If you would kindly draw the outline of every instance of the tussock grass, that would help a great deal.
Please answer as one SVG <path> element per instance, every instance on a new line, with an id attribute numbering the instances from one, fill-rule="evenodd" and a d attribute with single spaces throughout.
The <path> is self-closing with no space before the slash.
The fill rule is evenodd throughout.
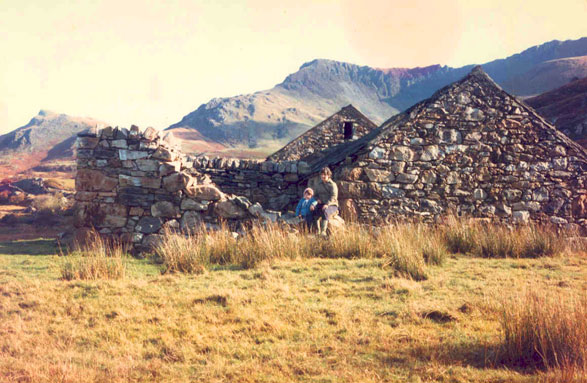
<path id="1" fill-rule="evenodd" d="M 95 232 L 86 244 L 79 246 L 79 250 L 73 252 L 67 255 L 60 265 L 61 280 L 88 280 L 111 279 L 120 279 L 125 277 L 127 269 L 126 252 L 123 246 L 118 242 L 106 239 Z"/>
<path id="2" fill-rule="evenodd" d="M 290 232 L 276 225 L 270 225 L 266 226 L 255 226 L 241 239 L 237 243 L 236 248 L 237 250 L 234 255 L 234 262 L 245 268 L 249 268 L 254 267 L 263 261 L 275 259 L 288 259 L 307 258 L 312 256 L 312 250 L 311 241 L 309 237 Z"/>
<path id="3" fill-rule="evenodd" d="M 423 243 L 419 241 L 422 234 L 419 226 L 409 225 L 393 225 L 384 227 L 377 238 L 377 242 L 379 249 L 385 255 L 385 265 L 392 267 L 398 275 L 412 278 L 416 280 L 424 280 L 428 278 L 425 268 L 424 250 Z"/>
<path id="4" fill-rule="evenodd" d="M 165 266 L 164 273 L 180 272 L 194 274 L 199 274 L 204 272 L 207 264 L 209 263 L 209 255 L 203 245 L 201 237 L 193 234 L 181 235 L 176 233 L 166 232 L 158 247 L 157 254 L 161 259 Z"/>
<path id="5" fill-rule="evenodd" d="M 446 254 L 446 249 L 439 236 L 423 225 L 393 225 L 378 230 L 354 224 L 335 232 L 327 239 L 291 232 L 279 225 L 254 226 L 242 235 L 235 235 L 226 229 L 212 232 L 201 231 L 190 235 L 167 233 L 155 254 L 163 261 L 166 272 L 200 273 L 211 264 L 234 264 L 246 269 L 255 267 L 265 261 L 280 259 L 299 259 L 317 257 L 323 258 L 364 259 L 381 258 L 384 266 L 392 268 L 397 274 L 417 280 L 426 280 L 425 264 L 441 264 Z"/>
<path id="6" fill-rule="evenodd" d="M 571 233 L 558 232 L 552 228 L 533 224 L 510 227 L 499 224 L 483 223 L 464 218 L 460 219 L 454 216 L 449 216 L 444 224 L 435 232 L 442 237 L 449 251 L 453 253 L 469 254 L 487 258 L 534 258 L 548 256 L 557 256 L 570 250 L 567 238 Z"/>
<path id="7" fill-rule="evenodd" d="M 447 247 L 450 252 L 466 254 L 472 251 L 476 248 L 476 239 L 478 235 L 478 225 L 468 220 L 458 218 L 458 217 L 451 215 L 446 218 L 446 222 L 439 229 Z"/>
<path id="8" fill-rule="evenodd" d="M 502 304 L 500 322 L 503 334 L 502 356 L 504 361 L 511 365 L 524 367 L 579 371 L 587 372 L 587 294 L 577 298 L 562 294 L 529 292 L 524 295 L 517 296 Z"/>
<path id="9" fill-rule="evenodd" d="M 320 258 L 322 249 L 330 240 L 306 238 L 314 256 L 297 259 L 276 259 L 258 264 L 254 269 L 215 267 L 197 277 L 183 272 L 160 274 L 162 266 L 144 259 L 127 259 L 132 266 L 124 279 L 63 282 L 53 264 L 70 258 L 55 256 L 46 242 L 10 244 L 21 252 L 3 253 L 0 257 L 0 382 L 8 382 L 248 382 L 508 382 L 519 383 L 583 381 L 579 367 L 542 370 L 514 367 L 515 363 L 503 364 L 499 358 L 504 337 L 501 323 L 502 297 L 513 294 L 525 285 L 537 291 L 559 291 L 564 297 L 581 296 L 587 285 L 587 258 L 578 254 L 550 258 L 500 259 L 465 256 L 447 256 L 442 268 L 426 266 L 428 280 L 417 281 L 381 267 L 386 258 L 374 252 L 373 258 Z M 216 238 L 228 247 L 243 242 L 226 233 Z M 403 234 L 392 229 L 385 235 L 406 238 L 418 231 L 414 227 Z M 370 234 L 378 243 L 381 230 Z"/>
<path id="10" fill-rule="evenodd" d="M 291 233 L 276 225 L 269 225 L 265 226 L 254 226 L 243 236 L 235 235 L 226 229 L 208 232 L 202 231 L 187 235 L 167 232 L 156 252 L 163 262 L 167 272 L 173 272 L 201 273 L 209 264 L 234 264 L 246 269 L 254 267 L 264 261 L 274 259 L 292 259 L 311 256 L 312 249 L 309 237 Z"/>
<path id="11" fill-rule="evenodd" d="M 565 238 L 551 229 L 534 225 L 520 226 L 511 229 L 504 226 L 496 225 L 490 225 L 479 229 L 476 240 L 476 245 L 473 253 L 478 256 L 492 258 L 533 258 L 545 256 L 553 256 L 561 254 L 565 252 L 567 247 Z"/>
<path id="12" fill-rule="evenodd" d="M 361 258 L 379 258 L 384 255 L 380 250 L 380 244 L 373 231 L 357 224 L 351 224 L 340 230 L 334 231 L 327 241 L 321 241 L 316 243 L 320 246 L 319 251 L 322 257 L 329 258 L 344 258 L 348 259 Z"/>

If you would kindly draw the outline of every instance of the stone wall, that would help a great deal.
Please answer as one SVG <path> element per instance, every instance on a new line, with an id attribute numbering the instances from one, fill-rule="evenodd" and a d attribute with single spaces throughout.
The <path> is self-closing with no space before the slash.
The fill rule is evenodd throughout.
<path id="1" fill-rule="evenodd" d="M 244 220 L 268 216 L 259 204 L 253 204 L 246 198 L 224 193 L 205 175 L 193 168 L 193 160 L 180 153 L 171 133 L 161 137 L 159 132 L 151 128 L 141 131 L 134 125 L 129 129 L 108 128 L 83 132 L 78 135 L 77 166 L 74 224 L 77 229 L 76 237 L 80 238 L 92 228 L 102 234 L 116 237 L 130 244 L 135 252 L 150 250 L 160 239 L 160 234 L 165 230 L 189 232 L 202 227 L 215 228 L 222 221 L 235 228 Z"/>
<path id="2" fill-rule="evenodd" d="M 258 203 L 269 209 L 283 211 L 293 206 L 301 197 L 304 188 L 307 183 L 306 179 L 310 174 L 311 170 L 309 164 L 303 161 L 286 161 L 280 162 L 215 158 L 200 157 L 195 159 L 193 163 L 194 168 L 200 172 L 208 175 L 211 179 L 223 192 L 243 196 L 247 198 L 254 203 Z"/>
<path id="3" fill-rule="evenodd" d="M 352 141 L 361 138 L 378 127 L 359 111 L 350 104 L 293 140 L 281 149 L 268 157 L 268 160 L 277 162 L 282 161 L 295 161 L 302 160 L 308 162 L 312 162 L 321 157 L 323 151 L 345 142 L 344 131 L 344 123 L 352 123 L 353 129 Z"/>
<path id="4" fill-rule="evenodd" d="M 200 226 L 216 227 L 221 220 L 237 227 L 244 220 L 259 218 L 274 220 L 279 214 L 263 210 L 262 206 L 280 211 L 293 208 L 307 185 L 312 186 L 315 174 L 326 164 L 334 170 L 334 179 L 338 184 L 343 218 L 376 224 L 396 219 L 415 218 L 429 221 L 450 212 L 519 223 L 534 221 L 581 227 L 587 231 L 587 152 L 538 116 L 533 110 L 499 88 L 485 73 L 477 69 L 464 79 L 445 88 L 359 139 L 330 148 L 314 161 L 264 161 L 225 159 L 191 158 L 180 153 L 170 134 L 163 136 L 152 128 L 142 131 L 134 126 L 129 129 L 108 128 L 80 133 L 78 138 L 75 225 L 82 231 L 94 228 L 103 234 L 117 236 L 133 244 L 135 251 L 147 250 L 157 243 L 162 230 L 192 230 Z"/>
<path id="5" fill-rule="evenodd" d="M 341 199 L 348 215 L 354 215 L 363 221 L 374 222 L 403 217 L 417 217 L 429 219 L 450 211 L 512 222 L 524 222 L 533 221 L 580 225 L 587 229 L 587 156 L 584 150 L 547 123 L 530 108 L 502 90 L 479 68 L 464 79 L 440 91 L 430 99 L 418 104 L 403 114 L 392 119 L 382 127 L 376 137 L 366 141 L 360 150 L 352 154 L 350 164 L 335 164 Z"/>

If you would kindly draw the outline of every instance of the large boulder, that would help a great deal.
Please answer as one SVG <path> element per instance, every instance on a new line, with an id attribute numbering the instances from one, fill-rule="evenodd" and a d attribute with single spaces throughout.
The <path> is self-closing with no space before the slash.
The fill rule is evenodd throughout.
<path id="1" fill-rule="evenodd" d="M 204 224 L 202 216 L 199 212 L 190 210 L 185 212 L 182 217 L 180 222 L 180 226 L 181 230 L 187 233 L 190 233 L 200 228 Z"/>
<path id="2" fill-rule="evenodd" d="M 226 200 L 217 202 L 214 207 L 214 212 L 220 217 L 227 219 L 241 219 L 247 217 L 248 213 L 236 199 Z"/>
<path id="3" fill-rule="evenodd" d="M 218 188 L 212 185 L 194 185 L 186 188 L 186 194 L 190 197 L 194 199 L 210 201 L 217 201 L 221 199 L 224 195 Z"/>
<path id="4" fill-rule="evenodd" d="M 332 216 L 329 220 L 328 230 L 331 232 L 335 232 L 344 229 L 345 225 L 345 222 L 341 216 L 337 214 L 333 218 Z"/>

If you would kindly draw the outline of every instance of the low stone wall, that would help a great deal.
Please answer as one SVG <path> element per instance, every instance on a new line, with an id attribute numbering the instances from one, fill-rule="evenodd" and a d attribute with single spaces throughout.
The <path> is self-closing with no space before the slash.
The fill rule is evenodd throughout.
<path id="1" fill-rule="evenodd" d="M 306 179 L 310 174 L 310 167 L 305 161 L 288 161 L 280 162 L 218 158 L 210 159 L 206 157 L 201 157 L 194 160 L 193 165 L 198 171 L 209 176 L 214 183 L 224 192 L 244 196 L 254 203 L 258 203 L 269 209 L 281 211 L 292 209 L 301 197 L 304 188 L 307 183 Z"/>
<path id="2" fill-rule="evenodd" d="M 237 226 L 243 221 L 268 215 L 259 204 L 252 204 L 247 198 L 239 197 L 223 192 L 211 181 L 210 177 L 193 169 L 193 160 L 181 153 L 170 134 L 164 135 L 151 128 L 141 131 L 134 125 L 129 129 L 108 128 L 83 132 L 78 135 L 77 166 L 74 224 L 77 229 L 77 238 L 81 238 L 90 230 L 96 230 L 101 234 L 120 238 L 123 242 L 130 243 L 135 252 L 147 251 L 157 244 L 163 231 L 191 231 L 202 227 L 215 228 L 222 221 L 231 226 Z"/>

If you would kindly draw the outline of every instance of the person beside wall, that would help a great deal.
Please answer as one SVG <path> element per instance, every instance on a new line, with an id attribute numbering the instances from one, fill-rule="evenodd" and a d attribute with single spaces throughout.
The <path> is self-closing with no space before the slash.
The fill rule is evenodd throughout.
<path id="1" fill-rule="evenodd" d="M 327 166 L 320 171 L 320 180 L 315 187 L 315 199 L 318 201 L 317 210 L 319 214 L 318 227 L 318 235 L 327 236 L 328 220 L 338 213 L 338 189 L 336 183 L 331 178 L 333 173 Z"/>
<path id="2" fill-rule="evenodd" d="M 314 221 L 314 212 L 318 203 L 313 197 L 314 191 L 310 188 L 306 188 L 304 191 L 303 196 L 298 203 L 296 210 L 296 216 L 301 218 L 304 220 L 306 227 L 307 232 L 311 232 Z"/>

